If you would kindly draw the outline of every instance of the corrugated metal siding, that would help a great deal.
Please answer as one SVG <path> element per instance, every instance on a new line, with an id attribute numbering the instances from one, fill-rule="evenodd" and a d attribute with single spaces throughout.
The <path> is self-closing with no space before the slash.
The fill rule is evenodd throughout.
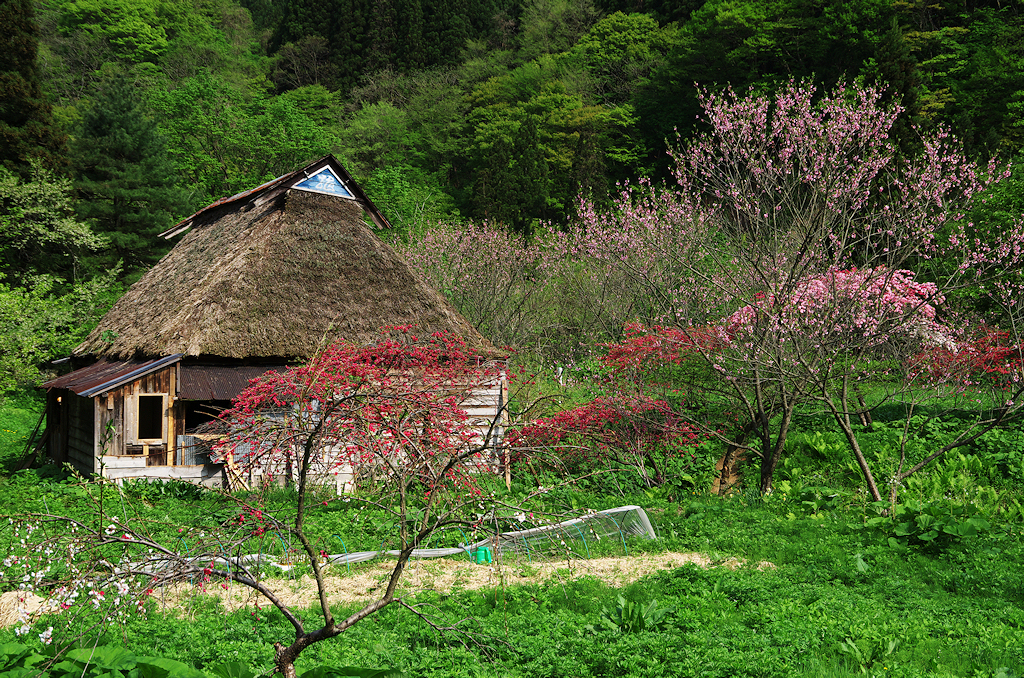
<path id="1" fill-rule="evenodd" d="M 210 454 L 212 450 L 211 441 L 191 435 L 180 435 L 176 437 L 177 445 L 175 463 L 177 465 L 201 465 L 210 463 Z"/>
<path id="2" fill-rule="evenodd" d="M 249 386 L 251 380 L 258 378 L 269 372 L 282 372 L 287 368 L 282 365 L 250 366 L 223 366 L 182 364 L 180 370 L 179 397 L 184 400 L 232 400 Z"/>

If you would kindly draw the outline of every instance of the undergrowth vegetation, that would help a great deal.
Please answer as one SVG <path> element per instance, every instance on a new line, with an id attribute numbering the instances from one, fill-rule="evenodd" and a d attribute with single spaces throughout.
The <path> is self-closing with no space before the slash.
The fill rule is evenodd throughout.
<path id="1" fill-rule="evenodd" d="M 797 425 L 773 495 L 743 491 L 719 498 L 702 487 L 649 486 L 635 469 L 612 471 L 565 484 L 544 468 L 515 478 L 511 490 L 486 484 L 483 501 L 521 501 L 541 485 L 548 489 L 532 504 L 537 516 L 636 504 L 646 508 L 660 538 L 568 545 L 547 557 L 566 566 L 545 582 L 517 583 L 535 560 L 503 562 L 501 584 L 482 590 L 423 591 L 413 595 L 460 633 L 442 633 L 399 608 L 389 608 L 353 627 L 341 642 L 318 644 L 302 657 L 298 672 L 345 666 L 400 671 L 409 676 L 888 676 L 1011 677 L 1024 671 L 1024 551 L 1019 486 L 1022 454 L 1019 431 L 997 429 L 910 482 L 896 508 L 871 501 L 840 451 L 842 443 L 810 417 Z M 276 609 L 254 606 L 232 612 L 198 590 L 175 609 L 161 613 L 151 602 L 147 615 L 126 617 L 78 641 L 83 647 L 120 645 L 139 658 L 166 656 L 210 675 L 256 675 L 273 661 L 272 640 L 288 634 L 289 624 Z M 83 488 L 73 481 L 36 470 L 15 473 L 2 482 L 3 513 L 37 510 L 76 513 L 88 501 L 107 501 L 112 513 L 165 526 L 187 548 L 190 530 L 214 529 L 238 513 L 232 498 L 172 483 Z M 316 504 L 309 520 L 309 534 L 329 552 L 372 550 L 395 537 L 385 513 L 354 499 Z M 710 558 L 711 566 L 663 567 L 619 588 L 582 573 L 587 555 L 620 557 L 627 553 L 653 559 L 670 552 L 698 552 Z M 50 650 L 38 636 L 51 626 L 54 645 L 72 633 L 57 616 L 38 619 L 29 635 L 17 638 L 13 629 L 2 630 L 0 648 L 13 658 L 16 644 L 40 655 Z M 282 557 L 294 545 L 270 532 L 255 547 Z M 473 537 L 457 530 L 439 535 L 433 545 L 453 546 Z M 923 428 L 915 443 L 934 444 L 945 434 L 941 425 Z M 343 577 L 369 571 L 368 565 L 333 566 L 331 574 Z M 886 423 L 879 420 L 873 455 L 885 455 Z M 268 502 L 283 507 L 294 501 L 293 490 L 281 489 Z M 299 583 L 303 571 L 265 574 Z M 337 616 L 359 608 L 339 605 Z"/>
<path id="2" fill-rule="evenodd" d="M 27 444 L 40 418 L 43 402 L 39 396 L 26 390 L 8 394 L 0 399 L 0 467 L 4 472 L 11 473 L 24 458 Z"/>
<path id="3" fill-rule="evenodd" d="M 902 480 L 897 502 L 873 500 L 843 436 L 829 416 L 804 408 L 795 414 L 770 494 L 757 491 L 757 455 L 749 453 L 737 463 L 748 481 L 724 497 L 710 493 L 726 437 L 690 430 L 674 413 L 715 410 L 712 403 L 688 403 L 670 388 L 672 379 L 647 379 L 652 397 L 631 401 L 609 362 L 593 359 L 553 377 L 540 375 L 522 401 L 542 395 L 533 426 L 518 434 L 536 445 L 520 447 L 510 489 L 499 477 L 479 476 L 479 501 L 470 522 L 439 530 L 424 547 L 452 547 L 473 543 L 489 530 L 506 532 L 626 504 L 645 508 L 658 534 L 658 539 L 567 540 L 496 562 L 492 586 L 412 592 L 407 600 L 431 611 L 434 626 L 395 605 L 352 626 L 338 642 L 316 644 L 295 663 L 299 675 L 316 676 L 567 676 L 913 676 L 1007 678 L 1024 674 L 1024 505 L 1024 432 L 1011 425 L 995 427 Z M 256 677 L 273 666 L 274 643 L 292 628 L 282 613 L 264 604 L 230 609 L 209 591 L 219 585 L 195 580 L 181 592 L 155 591 L 143 614 L 68 618 L 50 614 L 0 630 L 0 673 L 36 676 L 56 649 L 68 652 L 48 670 L 53 678 L 67 675 Z M 83 483 L 54 466 L 14 470 L 37 418 L 38 403 L 28 397 L 5 400 L 0 514 L 43 513 L 90 520 L 99 504 L 112 522 L 96 528 L 134 525 L 185 554 L 216 532 L 235 529 L 247 498 L 172 482 Z M 876 408 L 857 432 L 863 452 L 880 477 L 895 477 L 901 453 L 922 456 L 959 436 L 971 414 L 952 403 L 938 402 L 911 411 L 896 403 Z M 390 549 L 400 538 L 395 518 L 368 495 L 339 498 L 323 492 L 308 503 L 305 533 L 322 554 Z M 312 573 L 298 543 L 270 524 L 233 546 L 243 552 L 269 555 L 290 567 L 259 566 L 260 576 L 293 590 L 303 587 Z M 617 587 L 587 573 L 586 560 L 630 556 L 647 557 L 654 568 Z M 286 517 L 298 502 L 295 488 L 280 488 L 261 498 L 268 513 Z M 371 562 L 328 568 L 341 582 L 361 576 L 381 577 Z M 699 552 L 710 566 L 677 566 L 669 553 Z M 343 620 L 364 603 L 332 604 L 333 613 Z M 88 668 L 74 663 L 93 647 L 104 648 Z M 534 577 L 543 562 L 557 565 L 548 579 Z M 156 602 L 167 595 L 177 602 L 164 610 Z M 715 411 L 726 431 L 729 412 Z M 19 566 L 5 560 L 8 576 Z"/>

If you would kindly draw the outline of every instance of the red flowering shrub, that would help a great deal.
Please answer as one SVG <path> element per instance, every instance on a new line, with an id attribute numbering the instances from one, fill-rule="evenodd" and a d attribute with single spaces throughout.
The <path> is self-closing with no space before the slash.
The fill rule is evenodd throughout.
<path id="1" fill-rule="evenodd" d="M 697 354 L 717 351 L 726 340 L 719 328 L 709 327 L 701 327 L 682 329 L 655 325 L 649 328 L 639 323 L 627 324 L 624 330 L 625 337 L 622 341 L 608 346 L 608 353 L 601 361 L 616 374 L 628 372 L 638 373 L 649 371 L 654 367 L 671 364 L 680 365 Z"/>
<path id="2" fill-rule="evenodd" d="M 438 333 L 425 338 L 416 337 L 408 327 L 399 327 L 378 343 L 366 347 L 340 343 L 326 348 L 308 364 L 257 379 L 223 415 L 231 433 L 219 449 L 223 455 L 230 451 L 242 467 L 265 473 L 285 473 L 304 478 L 309 474 L 354 473 L 374 480 L 385 491 L 404 491 L 412 481 L 422 482 L 430 493 L 441 489 L 474 492 L 473 467 L 489 463 L 482 453 L 493 447 L 495 421 L 482 421 L 470 416 L 482 389 L 495 388 L 504 377 L 501 367 L 474 356 L 461 339 Z"/>
<path id="3" fill-rule="evenodd" d="M 915 358 L 912 374 L 926 377 L 929 381 L 959 384 L 964 387 L 979 385 L 1006 387 L 1020 383 L 1024 376 L 1024 343 L 1014 343 L 1012 335 L 1008 332 L 983 325 L 977 331 L 974 337 L 953 347 L 936 347 L 920 353 Z"/>
<path id="4" fill-rule="evenodd" d="M 560 467 L 571 474 L 581 474 L 616 464 L 636 468 L 648 484 L 662 484 L 668 480 L 669 459 L 693 458 L 693 448 L 706 438 L 697 428 L 682 420 L 666 401 L 643 396 L 614 395 L 600 397 L 589 403 L 532 422 L 521 428 L 510 441 L 520 456 L 528 456 L 532 450 L 545 449 L 556 451 Z"/>

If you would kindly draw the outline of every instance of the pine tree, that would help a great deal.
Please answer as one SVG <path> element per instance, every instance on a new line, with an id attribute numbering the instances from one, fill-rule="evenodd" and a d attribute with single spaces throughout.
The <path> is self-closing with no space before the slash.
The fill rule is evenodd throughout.
<path id="1" fill-rule="evenodd" d="M 370 23 L 373 17 L 373 9 L 371 0 L 336 0 L 338 11 L 328 39 L 332 47 L 333 61 L 341 91 L 347 92 L 358 83 L 371 52 L 374 28 Z"/>
<path id="2" fill-rule="evenodd" d="M 110 238 L 110 251 L 94 263 L 104 268 L 112 267 L 118 259 L 123 260 L 126 274 L 140 271 L 158 260 L 170 247 L 156 236 L 171 225 L 184 207 L 183 193 L 176 186 L 176 173 L 154 121 L 146 117 L 131 85 L 123 81 L 116 81 L 107 85 L 97 98 L 92 109 L 84 117 L 73 147 L 73 159 L 76 176 L 75 186 L 81 198 L 77 210 L 80 218 L 90 221 L 95 232 Z"/>
<path id="3" fill-rule="evenodd" d="M 58 170 L 65 168 L 66 137 L 60 133 L 52 118 L 51 106 L 44 96 L 36 64 L 38 33 L 32 0 L 0 0 L 0 77 L 0 165 L 19 172 L 27 180 L 31 173 L 31 160 L 36 159 L 46 168 Z"/>
<path id="4" fill-rule="evenodd" d="M 366 67 L 368 72 L 375 72 L 394 66 L 396 53 L 400 50 L 397 29 L 399 19 L 394 0 L 373 0 L 373 22 L 374 30 Z"/>
<path id="5" fill-rule="evenodd" d="M 873 64 L 867 70 L 867 81 L 873 84 L 888 85 L 889 89 L 886 93 L 885 101 L 901 105 L 905 112 L 894 124 L 892 133 L 899 141 L 904 150 L 910 150 L 916 147 L 919 138 L 914 128 L 924 122 L 921 116 L 920 85 L 921 80 L 917 61 L 910 49 L 906 37 L 894 16 L 889 29 L 883 36 L 877 48 Z"/>
<path id="6" fill-rule="evenodd" d="M 425 15 L 421 0 L 403 0 L 399 6 L 398 16 L 402 19 L 398 33 L 401 41 L 401 66 L 408 69 L 423 68 L 426 64 L 426 48 L 424 41 Z"/>
<path id="7" fill-rule="evenodd" d="M 458 63 L 461 54 L 470 36 L 469 11 L 466 0 L 429 0 L 423 5 L 424 23 L 423 31 L 424 41 L 424 61 L 426 66 L 448 65 Z"/>

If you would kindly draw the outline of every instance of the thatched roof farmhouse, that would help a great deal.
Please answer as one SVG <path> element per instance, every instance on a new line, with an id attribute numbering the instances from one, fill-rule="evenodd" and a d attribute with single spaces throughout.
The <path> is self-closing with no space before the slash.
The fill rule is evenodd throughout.
<path id="1" fill-rule="evenodd" d="M 207 463 L 187 432 L 210 417 L 213 407 L 225 405 L 257 375 L 309 357 L 325 341 L 344 339 L 359 343 L 372 341 L 383 327 L 412 324 L 426 332 L 442 331 L 462 336 L 473 349 L 489 358 L 502 355 L 374 232 L 390 224 L 333 156 L 327 156 L 294 172 L 204 208 L 165 233 L 165 237 L 185 236 L 168 254 L 129 289 L 71 356 L 75 371 L 49 382 L 47 447 L 52 458 L 71 463 L 85 473 L 120 477 L 139 476 L 180 477 L 217 483 L 221 469 Z"/>

